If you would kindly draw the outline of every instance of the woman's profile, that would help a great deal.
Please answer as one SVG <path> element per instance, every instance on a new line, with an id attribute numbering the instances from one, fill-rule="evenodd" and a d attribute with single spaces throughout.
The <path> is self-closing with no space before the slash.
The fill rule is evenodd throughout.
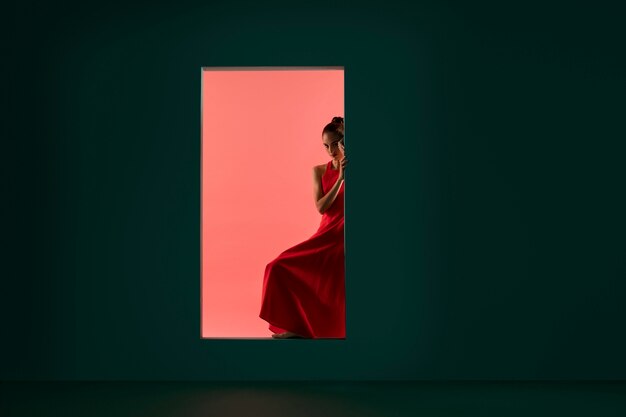
<path id="1" fill-rule="evenodd" d="M 344 118 L 335 116 L 322 130 L 322 144 L 332 159 L 326 163 L 313 167 L 313 191 L 316 208 L 322 216 L 318 229 L 310 238 L 284 251 L 266 265 L 264 274 L 261 309 L 259 317 L 268 322 L 273 338 L 345 338 L 345 283 L 344 252 L 344 175 L 347 163 L 343 144 L 344 134 Z"/>

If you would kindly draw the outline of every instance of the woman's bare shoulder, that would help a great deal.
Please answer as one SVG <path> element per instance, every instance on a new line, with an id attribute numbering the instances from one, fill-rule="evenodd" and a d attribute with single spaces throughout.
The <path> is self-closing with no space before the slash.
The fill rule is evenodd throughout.
<path id="1" fill-rule="evenodd" d="M 314 165 L 313 169 L 318 172 L 323 173 L 326 167 L 326 164 L 324 164 Z"/>

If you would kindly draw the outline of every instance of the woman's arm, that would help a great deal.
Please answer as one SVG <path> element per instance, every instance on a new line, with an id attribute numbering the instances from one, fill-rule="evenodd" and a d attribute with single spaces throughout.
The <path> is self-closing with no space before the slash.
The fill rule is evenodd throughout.
<path id="1" fill-rule="evenodd" d="M 314 190 L 314 196 L 317 210 L 322 215 L 332 204 L 335 200 L 339 190 L 343 181 L 343 178 L 339 177 L 335 183 L 328 192 L 324 196 L 323 194 L 321 178 L 321 170 L 316 167 L 313 168 Z"/>

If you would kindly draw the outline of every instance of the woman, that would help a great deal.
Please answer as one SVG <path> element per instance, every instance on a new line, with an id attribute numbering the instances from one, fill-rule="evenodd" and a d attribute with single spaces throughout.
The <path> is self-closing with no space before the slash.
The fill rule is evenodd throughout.
<path id="1" fill-rule="evenodd" d="M 344 132 L 344 118 L 335 116 L 332 121 L 323 128 L 322 135 L 323 146 L 332 158 L 326 163 L 313 167 L 313 188 L 316 207 L 322 216 L 318 231 L 308 239 L 286 250 L 266 265 L 263 284 L 262 304 L 259 317 L 268 322 L 274 338 L 345 338 L 344 198 L 344 176 L 347 160 L 343 144 Z"/>

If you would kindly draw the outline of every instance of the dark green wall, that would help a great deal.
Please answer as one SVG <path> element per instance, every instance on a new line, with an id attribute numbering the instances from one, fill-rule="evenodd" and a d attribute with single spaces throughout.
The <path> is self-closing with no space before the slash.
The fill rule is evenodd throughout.
<path id="1" fill-rule="evenodd" d="M 348 4 L 327 1 L 294 7 L 293 2 L 265 2 L 161 5 L 145 1 L 142 5 L 18 2 L 5 10 L 4 89 L 2 145 L 4 243 L 2 273 L 2 379 L 569 379 L 626 378 L 625 293 L 625 132 L 626 60 L 623 50 L 623 11 L 611 5 L 544 2 L 453 2 Z M 346 341 L 199 340 L 199 272 L 200 66 L 312 66 L 345 65 L 347 142 L 351 156 L 346 205 L 348 335 Z"/>

